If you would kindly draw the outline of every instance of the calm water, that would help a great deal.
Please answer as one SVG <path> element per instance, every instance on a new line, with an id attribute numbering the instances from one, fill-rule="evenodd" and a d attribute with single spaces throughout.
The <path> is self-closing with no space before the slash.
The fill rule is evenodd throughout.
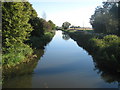
<path id="1" fill-rule="evenodd" d="M 21 76 L 5 81 L 4 87 L 8 87 L 25 88 L 116 88 L 118 87 L 118 83 L 117 82 L 109 83 L 105 82 L 105 80 L 99 75 L 95 69 L 93 61 L 92 56 L 88 54 L 88 52 L 83 49 L 84 48 L 79 47 L 75 41 L 69 38 L 70 37 L 62 33 L 62 31 L 56 31 L 56 33 L 52 40 L 45 48 L 44 54 L 42 58 L 38 61 L 36 65 L 33 69 L 33 73 L 28 75 Z M 30 68 L 28 67 L 27 67 L 28 69 Z"/>

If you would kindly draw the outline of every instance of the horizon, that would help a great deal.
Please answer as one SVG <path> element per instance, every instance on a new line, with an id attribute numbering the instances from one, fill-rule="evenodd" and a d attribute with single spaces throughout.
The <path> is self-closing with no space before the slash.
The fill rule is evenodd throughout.
<path id="1" fill-rule="evenodd" d="M 43 14 L 46 15 L 46 17 L 45 15 L 47 21 L 50 20 L 52 20 L 56 25 L 57 26 L 62 26 L 63 23 L 67 21 L 67 22 L 71 23 L 71 27 L 73 24 L 73 26 L 88 27 L 92 27 L 89 22 L 89 18 L 90 18 L 92 14 L 93 16 L 96 7 L 101 5 L 103 1 L 104 0 L 92 0 L 92 1 L 88 3 L 88 0 L 82 1 L 84 0 L 74 0 L 74 3 L 72 0 L 68 1 L 68 0 L 65 1 L 61 0 L 62 1 L 58 0 L 59 1 L 54 0 L 48 1 L 49 0 L 41 1 L 37 1 L 39 0 L 33 1 L 34 0 L 29 0 L 29 1 L 32 5 L 35 10 L 37 11 L 38 17 L 43 18 L 44 18 Z"/>

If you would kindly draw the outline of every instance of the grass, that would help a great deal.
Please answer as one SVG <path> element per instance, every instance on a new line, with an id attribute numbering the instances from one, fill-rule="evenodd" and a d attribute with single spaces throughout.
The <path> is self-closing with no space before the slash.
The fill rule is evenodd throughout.
<path id="1" fill-rule="evenodd" d="M 13 66 L 23 61 L 24 61 L 24 60 L 27 56 L 32 55 L 33 51 L 28 45 L 22 44 L 17 44 L 9 48 L 7 48 L 7 50 L 8 52 L 3 54 L 2 57 L 2 63 L 3 67 L 4 65 L 9 66 L 7 67 Z"/>
<path id="2" fill-rule="evenodd" d="M 94 30 L 91 28 L 69 28 L 69 30 Z"/>
<path id="3" fill-rule="evenodd" d="M 93 33 L 95 31 L 92 29 L 93 30 L 89 29 L 84 30 L 82 29 L 66 29 L 68 30 L 64 30 L 62 31 L 70 32 L 83 31 L 91 33 Z"/>

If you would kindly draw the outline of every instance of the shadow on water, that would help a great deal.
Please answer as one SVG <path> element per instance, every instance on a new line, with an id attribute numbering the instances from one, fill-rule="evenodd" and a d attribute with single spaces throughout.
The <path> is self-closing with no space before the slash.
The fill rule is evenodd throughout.
<path id="1" fill-rule="evenodd" d="M 109 83 L 113 83 L 117 82 L 118 84 L 118 86 L 119 90 L 120 90 L 120 68 L 117 67 L 118 66 L 119 66 L 119 62 L 118 64 L 117 66 L 116 64 L 116 68 L 114 65 L 112 67 L 111 62 L 109 64 L 109 61 L 104 60 L 104 63 L 100 62 L 103 60 L 99 61 L 101 60 L 95 57 L 97 56 L 93 56 L 94 61 L 95 69 L 97 72 L 105 82 Z M 114 62 L 112 63 L 114 64 Z"/>
<path id="2" fill-rule="evenodd" d="M 109 58 L 109 60 L 107 60 L 105 54 L 104 56 L 100 56 L 96 54 L 100 52 L 99 51 L 96 53 L 92 52 L 94 51 L 89 47 L 90 46 L 86 44 L 86 41 L 89 41 L 87 39 L 85 42 L 84 38 L 85 38 L 84 34 L 82 37 L 82 33 L 81 34 L 82 38 L 76 37 L 79 35 L 71 35 L 70 37 L 76 41 L 78 45 L 79 46 L 84 48 L 89 54 L 90 55 L 94 58 L 93 59 L 95 69 L 93 70 L 97 71 L 97 72 L 106 83 L 116 83 L 117 81 L 118 85 L 118 89 L 120 90 L 120 63 L 118 62 L 116 61 L 118 60 L 112 60 L 112 58 Z"/>
<path id="3" fill-rule="evenodd" d="M 71 63 L 58 66 L 52 67 L 47 68 L 39 69 L 40 70 L 36 72 L 37 74 L 42 75 L 53 75 L 58 74 L 65 73 L 78 70 L 79 72 L 79 68 L 78 67 L 76 70 L 77 65 L 79 67 L 78 64 L 78 62 L 73 62 L 75 63 Z"/>
<path id="4" fill-rule="evenodd" d="M 33 85 L 31 84 L 32 74 L 33 72 L 36 67 L 39 60 L 43 55 L 44 54 L 44 50 L 40 49 L 38 50 L 35 51 L 35 52 L 37 56 L 38 57 L 33 59 L 29 62 L 27 62 L 14 66 L 16 67 L 10 68 L 8 71 L 8 69 L 3 71 L 4 73 L 3 74 L 4 78 L 2 87 L 4 88 L 9 87 L 20 88 L 21 87 L 25 88 L 30 87 Z"/>

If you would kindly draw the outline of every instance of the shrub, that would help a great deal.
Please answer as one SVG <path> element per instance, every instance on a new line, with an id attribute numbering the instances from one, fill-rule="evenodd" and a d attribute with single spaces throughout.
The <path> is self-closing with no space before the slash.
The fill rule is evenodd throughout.
<path id="1" fill-rule="evenodd" d="M 34 52 L 33 51 L 28 45 L 22 44 L 17 44 L 7 49 L 8 51 L 8 52 L 3 54 L 2 59 L 2 64 L 5 65 L 3 64 L 12 65 L 16 65 L 14 64 L 19 63 L 24 60 L 26 56 L 30 55 Z"/>

